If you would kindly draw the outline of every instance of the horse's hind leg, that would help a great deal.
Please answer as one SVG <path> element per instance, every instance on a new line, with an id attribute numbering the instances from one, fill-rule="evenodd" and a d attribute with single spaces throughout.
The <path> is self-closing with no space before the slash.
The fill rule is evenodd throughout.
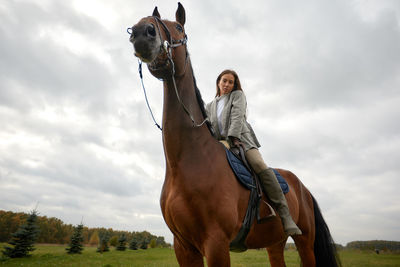
<path id="1" fill-rule="evenodd" d="M 308 235 L 301 235 L 293 236 L 294 242 L 295 240 L 296 247 L 300 256 L 302 264 L 303 267 L 315 267 L 316 265 L 313 247 L 313 238 L 311 238 L 308 233 Z"/>
<path id="2" fill-rule="evenodd" d="M 180 266 L 183 267 L 204 267 L 203 258 L 202 254 L 197 250 L 195 248 L 184 246 L 179 242 L 177 238 L 174 238 L 174 248 L 176 257 Z"/>
<path id="3" fill-rule="evenodd" d="M 271 267 L 282 267 L 286 266 L 284 260 L 284 249 L 286 242 L 286 240 L 285 240 L 281 242 L 268 247 L 267 246 L 267 250 Z"/>

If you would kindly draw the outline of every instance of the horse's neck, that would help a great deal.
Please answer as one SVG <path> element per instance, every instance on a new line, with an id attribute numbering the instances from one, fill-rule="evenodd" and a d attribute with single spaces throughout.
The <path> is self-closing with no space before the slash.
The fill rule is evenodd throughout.
<path id="1" fill-rule="evenodd" d="M 190 117 L 186 114 L 182 105 L 178 99 L 172 79 L 168 79 L 164 81 L 164 96 L 163 119 L 163 138 L 165 154 L 168 163 L 172 164 L 176 164 L 195 153 L 202 152 L 198 150 L 204 149 L 203 145 L 208 138 L 212 138 L 205 124 L 200 127 L 194 127 Z M 181 77 L 176 78 L 176 86 L 181 100 L 193 116 L 196 123 L 202 122 L 204 118 L 201 112 L 196 96 L 192 70 L 188 65 L 185 74 Z"/>

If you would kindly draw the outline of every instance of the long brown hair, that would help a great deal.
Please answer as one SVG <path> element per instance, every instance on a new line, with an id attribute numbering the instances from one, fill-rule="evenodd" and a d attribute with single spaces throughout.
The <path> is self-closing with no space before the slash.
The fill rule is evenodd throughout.
<path id="1" fill-rule="evenodd" d="M 223 71 L 222 71 L 217 78 L 216 83 L 216 97 L 219 96 L 220 96 L 220 90 L 218 86 L 218 84 L 222 76 L 226 74 L 230 74 L 234 76 L 234 85 L 232 91 L 238 90 L 242 90 L 243 92 L 239 78 L 236 72 L 232 70 L 228 69 L 227 69 Z"/>

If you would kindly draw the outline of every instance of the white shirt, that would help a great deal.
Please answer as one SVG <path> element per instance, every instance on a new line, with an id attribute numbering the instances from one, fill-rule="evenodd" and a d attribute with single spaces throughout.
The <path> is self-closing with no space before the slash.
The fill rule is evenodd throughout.
<path id="1" fill-rule="evenodd" d="M 226 95 L 221 95 L 223 96 L 218 97 L 217 102 L 217 111 L 218 125 L 220 132 L 221 136 L 225 136 L 225 133 L 223 128 L 222 125 L 221 119 L 222 119 L 221 115 L 225 104 L 226 99 Z"/>

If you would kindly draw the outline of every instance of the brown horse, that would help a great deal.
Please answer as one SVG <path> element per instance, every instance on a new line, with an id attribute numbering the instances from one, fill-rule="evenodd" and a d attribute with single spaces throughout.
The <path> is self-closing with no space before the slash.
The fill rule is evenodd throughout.
<path id="1" fill-rule="evenodd" d="M 136 56 L 148 64 L 149 71 L 156 77 L 163 80 L 164 88 L 164 97 L 162 127 L 163 143 L 166 162 L 166 173 L 160 201 L 163 216 L 174 237 L 174 245 L 176 256 L 180 266 L 203 266 L 203 257 L 205 257 L 209 267 L 230 266 L 229 246 L 241 227 L 248 206 L 250 192 L 239 184 L 227 161 L 224 147 L 215 139 L 204 121 L 206 117 L 203 101 L 197 88 L 186 44 L 187 38 L 184 30 L 185 10 L 179 2 L 175 22 L 162 20 L 156 6 L 152 16 L 144 18 L 127 31 L 131 34 L 130 40 L 133 44 Z M 290 191 L 286 196 L 291 215 L 304 234 L 293 237 L 299 253 L 303 266 L 336 266 L 340 265 L 330 233 L 315 200 L 308 190 L 294 174 L 285 170 L 278 170 L 290 185 Z M 248 248 L 267 248 L 271 266 L 285 266 L 283 252 L 287 237 L 284 232 L 279 215 L 263 224 L 253 223 L 245 243 Z M 263 206 L 260 213 L 267 213 L 267 207 Z"/>

